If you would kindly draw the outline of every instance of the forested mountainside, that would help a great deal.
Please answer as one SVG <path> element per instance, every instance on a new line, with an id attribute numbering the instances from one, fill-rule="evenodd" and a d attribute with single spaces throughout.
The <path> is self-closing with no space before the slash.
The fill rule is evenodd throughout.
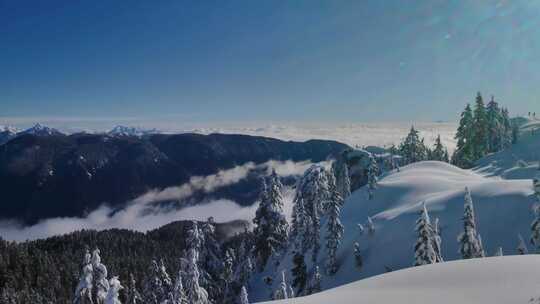
<path id="1" fill-rule="evenodd" d="M 12 139 L 0 146 L 0 181 L 3 191 L 0 217 L 6 219 L 17 219 L 29 224 L 45 218 L 69 216 L 81 216 L 105 203 L 113 207 L 121 207 L 128 201 L 152 189 L 181 185 L 194 176 L 204 176 L 250 162 L 258 164 L 269 160 L 320 161 L 349 147 L 335 141 L 312 140 L 305 142 L 287 142 L 275 139 L 242 135 L 156 134 L 145 136 L 113 136 L 105 134 L 81 134 L 65 135 L 58 133 L 37 134 L 25 133 Z M 240 184 L 223 190 L 222 196 L 242 204 L 251 204 L 258 195 L 260 181 L 258 176 L 251 176 Z"/>
<path id="2" fill-rule="evenodd" d="M 127 280 L 131 275 L 138 280 L 137 285 L 142 291 L 143 279 L 147 277 L 153 259 L 162 264 L 168 269 L 179 269 L 180 257 L 186 247 L 186 232 L 194 223 L 187 221 L 178 221 L 145 233 L 126 230 L 113 229 L 102 231 L 80 231 L 61 236 L 57 236 L 46 239 L 20 243 L 0 240 L 0 303 L 12 303 L 12 299 L 17 298 L 17 303 L 48 303 L 63 304 L 72 303 L 73 293 L 77 284 L 81 269 L 81 263 L 86 249 L 91 250 L 99 248 L 102 260 L 106 265 L 109 274 Z M 215 237 L 220 243 L 233 242 L 236 234 L 244 232 L 244 228 L 247 223 L 243 221 L 236 221 L 228 223 L 215 224 Z M 11 300 L 7 301 L 8 295 Z"/>

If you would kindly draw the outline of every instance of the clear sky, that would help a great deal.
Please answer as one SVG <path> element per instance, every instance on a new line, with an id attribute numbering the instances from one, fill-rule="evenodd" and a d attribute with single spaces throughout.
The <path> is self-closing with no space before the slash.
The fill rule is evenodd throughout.
<path id="1" fill-rule="evenodd" d="M 189 1 L 171 0 L 149 1 L 59 1 L 0 0 L 0 117 L 177 117 L 181 120 L 198 121 L 294 121 L 333 121 L 456 120 L 465 103 L 472 101 L 478 89 L 487 96 L 492 94 L 515 113 L 540 109 L 540 1 L 516 0 L 423 1 L 393 0 L 331 1 L 269 1 Z"/>

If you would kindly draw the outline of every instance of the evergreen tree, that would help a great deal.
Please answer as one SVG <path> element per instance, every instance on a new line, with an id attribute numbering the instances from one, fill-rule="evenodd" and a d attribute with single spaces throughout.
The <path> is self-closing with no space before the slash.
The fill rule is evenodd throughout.
<path id="1" fill-rule="evenodd" d="M 197 262 L 199 254 L 196 248 L 194 247 L 188 250 L 186 258 L 183 261 L 185 271 L 184 275 L 185 289 L 186 299 L 188 303 L 193 304 L 209 304 L 207 291 L 199 285 L 200 274 Z"/>
<path id="2" fill-rule="evenodd" d="M 469 189 L 465 187 L 465 192 L 464 215 L 463 217 L 464 231 L 459 235 L 458 240 L 460 247 L 459 252 L 462 256 L 463 259 L 467 259 L 474 258 L 484 257 L 484 252 L 480 237 L 477 235 L 475 217 L 472 198 Z"/>
<path id="3" fill-rule="evenodd" d="M 279 285 L 277 290 L 274 292 L 273 299 L 274 300 L 288 299 L 289 298 L 288 293 L 288 288 L 285 277 L 285 271 L 282 271 L 281 276 L 281 281 Z"/>
<path id="4" fill-rule="evenodd" d="M 439 218 L 435 218 L 434 225 L 433 223 L 433 227 L 434 235 L 433 233 L 434 245 L 433 245 L 436 255 L 436 262 L 438 263 L 440 262 L 444 262 L 442 255 L 442 240 L 439 227 Z"/>
<path id="5" fill-rule="evenodd" d="M 102 262 L 101 264 L 100 250 L 96 248 L 93 252 L 91 260 L 92 264 L 94 281 L 95 304 L 103 304 L 107 296 L 109 289 L 109 282 L 107 278 L 108 272 L 106 267 Z"/>
<path id="6" fill-rule="evenodd" d="M 518 234 L 518 242 L 517 251 L 519 255 L 523 255 L 528 254 L 528 250 L 525 242 L 521 234 Z"/>
<path id="7" fill-rule="evenodd" d="M 497 251 L 495 252 L 494 256 L 502 256 L 504 255 L 502 247 L 498 247 Z"/>
<path id="8" fill-rule="evenodd" d="M 452 158 L 452 163 L 458 167 L 467 168 L 471 167 L 474 161 L 473 134 L 473 124 L 474 122 L 473 113 L 469 104 L 467 104 L 465 109 L 461 114 L 459 125 L 455 137 L 457 141 L 456 149 Z"/>
<path id="9" fill-rule="evenodd" d="M 199 259 L 200 259 L 199 265 L 201 266 L 201 275 L 203 279 L 201 281 L 201 286 L 206 289 L 209 295 L 209 298 L 214 300 L 219 298 L 221 291 L 219 284 L 220 276 L 223 271 L 223 258 L 221 252 L 221 247 L 216 238 L 215 231 L 215 223 L 213 217 L 209 217 L 206 222 L 202 223 L 200 230 L 202 237 L 200 255 Z"/>
<path id="10" fill-rule="evenodd" d="M 430 154 L 430 160 L 440 161 L 445 162 L 449 162 L 447 149 L 443 146 L 441 140 L 440 135 L 438 135 L 435 141 L 435 143 L 433 149 Z"/>
<path id="11" fill-rule="evenodd" d="M 435 233 L 431 224 L 429 216 L 424 202 L 423 205 L 420 217 L 416 222 L 416 226 L 415 229 L 418 233 L 418 237 L 416 243 L 414 247 L 415 253 L 415 261 L 414 265 L 417 266 L 421 265 L 432 264 L 437 262 L 437 255 L 433 245 L 435 242 L 434 237 Z"/>
<path id="12" fill-rule="evenodd" d="M 474 112 L 473 129 L 474 133 L 473 135 L 473 139 L 474 159 L 478 159 L 482 157 L 487 154 L 488 150 L 488 121 L 486 109 L 480 92 L 478 92 L 476 99 Z"/>
<path id="13" fill-rule="evenodd" d="M 509 112 L 508 109 L 504 108 L 501 110 L 502 122 L 503 133 L 502 142 L 502 149 L 510 147 L 513 141 L 512 138 L 512 130 L 513 130 L 511 121 L 509 116 Z"/>
<path id="14" fill-rule="evenodd" d="M 251 254 L 246 251 L 245 246 L 245 240 L 243 240 L 240 246 L 239 251 L 238 257 L 244 259 L 240 262 L 235 276 L 238 284 L 242 286 L 246 286 L 249 287 L 249 281 L 254 270 L 253 264 L 250 256 Z"/>
<path id="15" fill-rule="evenodd" d="M 87 249 L 84 257 L 82 265 L 82 271 L 79 282 L 76 289 L 73 304 L 92 304 L 93 302 L 92 298 L 93 276 L 93 267 L 91 261 L 91 255 Z M 6 299 L 4 303 L 9 303 Z"/>
<path id="16" fill-rule="evenodd" d="M 153 304 L 160 304 L 168 295 L 165 291 L 161 278 L 160 273 L 160 268 L 156 260 L 152 260 L 149 269 L 145 283 L 144 282 L 143 295 L 145 300 L 144 303 Z"/>
<path id="17" fill-rule="evenodd" d="M 401 155 L 405 158 L 405 162 L 409 164 L 417 162 L 427 160 L 427 148 L 425 147 L 423 139 L 420 139 L 418 131 L 412 126 L 409 133 L 405 139 L 401 144 L 399 150 Z"/>
<path id="18" fill-rule="evenodd" d="M 331 174 L 328 174 L 323 166 L 318 165 L 314 165 L 307 169 L 303 176 L 298 182 L 296 195 L 293 202 L 292 229 L 292 240 L 296 246 L 301 246 L 303 254 L 312 249 L 312 259 L 314 263 L 317 259 L 320 248 L 320 219 L 327 207 L 328 203 L 331 199 L 333 190 Z"/>
<path id="19" fill-rule="evenodd" d="M 304 255 L 300 252 L 296 251 L 293 257 L 293 264 L 294 266 L 291 271 L 293 278 L 292 287 L 296 288 L 296 294 L 300 296 L 303 295 L 306 290 L 308 278 L 307 273 L 307 267 L 304 260 Z"/>
<path id="20" fill-rule="evenodd" d="M 182 275 L 180 272 L 175 282 L 175 284 L 173 290 L 169 295 L 169 300 L 170 304 L 188 304 L 186 298 L 185 292 L 182 281 Z"/>
<path id="21" fill-rule="evenodd" d="M 240 293 L 239 300 L 239 304 L 249 304 L 248 295 L 247 291 L 245 286 L 242 286 Z"/>
<path id="22" fill-rule="evenodd" d="M 111 278 L 108 285 L 109 285 L 108 292 L 105 299 L 105 304 L 121 304 L 120 300 L 119 299 L 119 291 L 123 289 L 123 287 L 120 282 L 118 278 L 119 277 L 115 277 Z"/>
<path id="23" fill-rule="evenodd" d="M 540 209 L 538 205 L 533 208 L 533 210 L 535 217 L 531 225 L 531 237 L 530 239 L 532 246 L 533 244 L 537 253 L 540 253 Z"/>
<path id="24" fill-rule="evenodd" d="M 370 200 L 373 199 L 374 195 L 374 191 L 376 190 L 378 181 L 378 172 L 379 172 L 377 163 L 374 157 L 372 157 L 374 156 L 370 157 L 370 163 L 368 169 L 368 197 Z"/>
<path id="25" fill-rule="evenodd" d="M 288 240 L 288 225 L 283 210 L 282 186 L 277 175 L 274 170 L 271 175 L 268 182 L 268 186 L 263 186 L 263 190 L 261 196 L 261 201 L 257 210 L 256 215 L 253 221 L 256 226 L 254 230 L 255 241 L 254 248 L 254 253 L 257 259 L 257 263 L 260 269 L 263 269 L 272 255 L 277 255 L 286 248 Z"/>
<path id="26" fill-rule="evenodd" d="M 368 233 L 371 235 L 374 234 L 375 230 L 375 227 L 371 217 L 369 215 L 367 218 L 367 222 L 366 224 L 368 229 Z"/>
<path id="27" fill-rule="evenodd" d="M 487 120 L 488 128 L 487 126 L 488 136 L 488 152 L 495 152 L 499 151 L 503 149 L 504 141 L 503 137 L 504 137 L 505 130 L 504 130 L 502 113 L 497 102 L 495 101 L 493 95 L 490 101 L 487 106 Z"/>
<path id="28" fill-rule="evenodd" d="M 344 200 L 351 194 L 351 185 L 348 167 L 345 161 L 337 160 L 332 165 L 332 170 L 335 177 L 337 190 Z"/>
<path id="29" fill-rule="evenodd" d="M 130 283 L 126 298 L 127 298 L 127 300 L 126 304 L 141 304 L 143 303 L 143 299 L 136 286 L 136 282 L 133 275 L 134 274 L 130 274 Z"/>
<path id="30" fill-rule="evenodd" d="M 340 210 L 343 200 L 338 193 L 334 191 L 332 198 L 329 202 L 326 242 L 326 247 L 328 252 L 327 261 L 327 270 L 329 274 L 334 274 L 337 270 L 337 263 L 336 258 L 337 250 L 341 242 L 342 236 L 343 238 L 344 228 L 340 220 Z"/>
<path id="31" fill-rule="evenodd" d="M 360 246 L 358 242 L 355 242 L 354 245 L 354 250 L 355 264 L 358 269 L 361 269 L 363 265 L 363 259 L 361 253 Z"/>
<path id="32" fill-rule="evenodd" d="M 173 287 L 172 281 L 168 273 L 167 272 L 163 259 L 160 259 L 158 276 L 162 284 L 163 291 L 164 295 L 167 295 L 172 291 Z"/>
<path id="33" fill-rule="evenodd" d="M 308 290 L 308 294 L 313 294 L 322 291 L 321 284 L 321 277 L 322 279 L 318 266 L 315 266 L 310 282 L 309 288 Z"/>

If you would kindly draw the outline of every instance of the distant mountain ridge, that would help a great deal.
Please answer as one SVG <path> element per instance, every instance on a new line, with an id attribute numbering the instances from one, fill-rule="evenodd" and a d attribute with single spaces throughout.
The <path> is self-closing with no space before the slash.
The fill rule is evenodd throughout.
<path id="1" fill-rule="evenodd" d="M 131 136 L 112 136 L 105 134 L 88 134 L 82 133 L 67 135 L 40 126 L 17 136 L 0 146 L 0 181 L 3 191 L 2 203 L 0 207 L 0 217 L 4 219 L 16 219 L 28 224 L 45 218 L 73 216 L 83 216 L 105 203 L 115 208 L 120 208 L 128 201 L 150 190 L 180 185 L 186 182 L 193 176 L 205 176 L 249 162 L 259 164 L 270 160 L 323 161 L 330 155 L 334 155 L 349 147 L 336 141 L 314 140 L 303 142 L 287 142 L 275 139 L 242 135 L 213 134 L 209 135 L 191 134 L 151 134 L 143 137 Z M 226 190 L 223 197 L 247 205 L 253 203 L 259 191 L 259 177 L 253 176 Z"/>

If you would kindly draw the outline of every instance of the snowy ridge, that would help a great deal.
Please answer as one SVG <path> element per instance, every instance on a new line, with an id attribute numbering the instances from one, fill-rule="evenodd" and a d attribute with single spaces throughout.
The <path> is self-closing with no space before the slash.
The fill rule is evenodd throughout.
<path id="1" fill-rule="evenodd" d="M 491 255 L 501 246 L 505 254 L 515 254 L 518 243 L 518 233 L 528 238 L 533 215 L 531 209 L 534 203 L 532 180 L 505 180 L 489 178 L 468 170 L 463 170 L 443 162 L 428 161 L 412 164 L 401 168 L 401 172 L 392 172 L 382 177 L 375 192 L 373 200 L 368 200 L 367 188 L 363 187 L 353 193 L 346 201 L 341 211 L 345 233 L 337 254 L 339 268 L 336 274 L 331 277 L 323 273 L 322 284 L 324 290 L 383 273 L 389 270 L 396 270 L 411 267 L 414 262 L 414 246 L 417 236 L 414 229 L 422 204 L 424 201 L 432 219 L 439 218 L 442 241 L 442 255 L 446 261 L 459 259 L 457 236 L 463 231 L 463 213 L 465 186 L 470 189 L 474 204 L 478 231 L 481 235 L 487 255 Z M 260 283 L 262 277 L 290 269 L 292 257 L 289 251 L 277 269 L 272 266 L 253 280 L 254 287 L 250 294 L 252 301 L 268 300 L 268 287 Z M 373 219 L 376 231 L 372 234 L 366 232 L 359 234 L 358 224 L 365 225 L 368 215 Z M 354 249 L 354 242 L 359 243 L 363 261 L 362 269 L 358 269 L 355 264 Z M 326 263 L 326 250 L 322 249 L 317 264 L 322 268 Z M 322 226 L 321 241 L 325 239 L 326 224 L 323 220 Z M 310 261 L 306 261 L 310 270 L 313 266 Z"/>
<path id="2" fill-rule="evenodd" d="M 146 135 L 158 133 L 159 132 L 155 129 L 145 129 L 137 127 L 131 127 L 119 125 L 118 125 L 106 133 L 109 135 L 114 136 L 130 136 L 141 137 Z"/>
<path id="3" fill-rule="evenodd" d="M 455 261 L 412 268 L 384 274 L 329 290 L 311 296 L 271 302 L 276 304 L 280 303 L 301 304 L 326 304 L 330 303 L 349 304 L 365 303 L 374 304 L 406 303 L 425 304 L 457 304 L 528 303 L 533 298 L 537 299 L 540 294 L 538 290 L 538 270 L 540 266 L 540 256 L 533 255 L 509 256 Z"/>
<path id="4" fill-rule="evenodd" d="M 17 136 L 25 134 L 29 134 L 39 136 L 41 136 L 62 135 L 64 133 L 62 133 L 56 129 L 43 125 L 39 123 L 36 123 L 35 125 L 25 130 L 18 133 L 17 132 Z"/>

